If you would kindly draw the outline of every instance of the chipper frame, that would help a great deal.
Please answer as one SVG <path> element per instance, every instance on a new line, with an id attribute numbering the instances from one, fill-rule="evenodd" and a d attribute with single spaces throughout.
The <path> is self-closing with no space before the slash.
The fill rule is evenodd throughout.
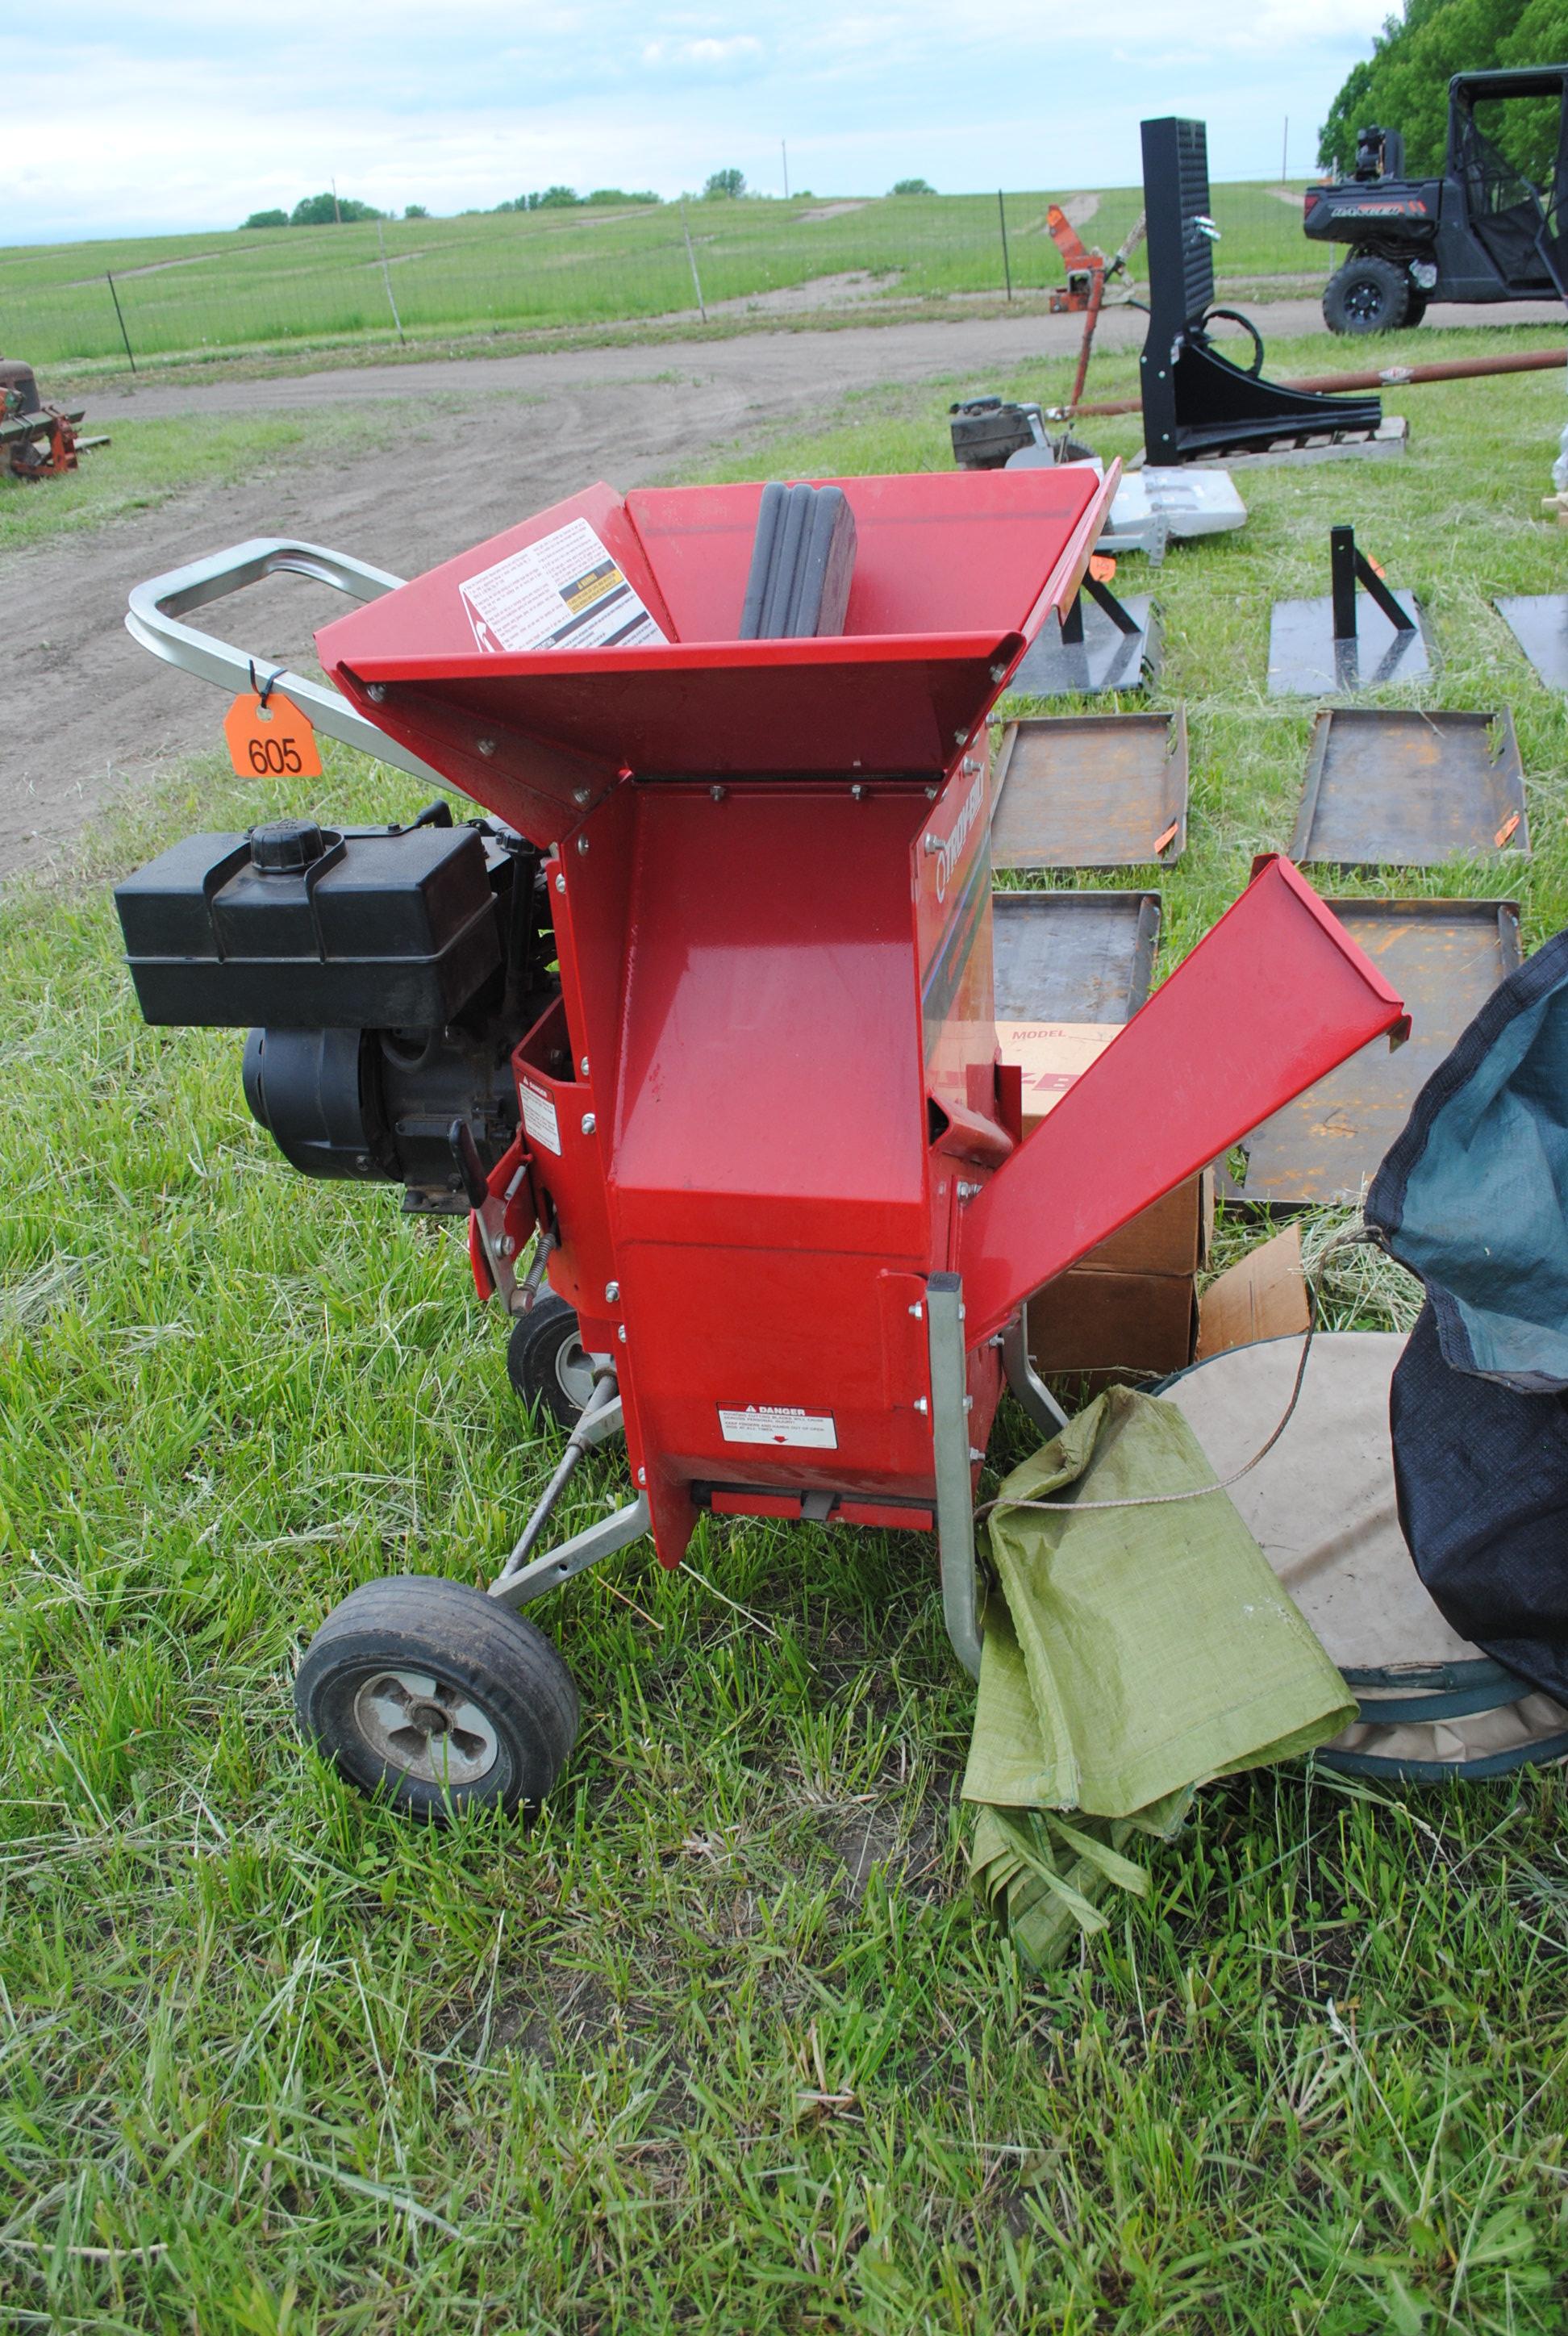
<path id="1" fill-rule="evenodd" d="M 367 601 L 317 635 L 322 665 L 343 696 L 282 676 L 320 727 L 443 775 L 494 813 L 483 852 L 537 876 L 544 943 L 511 916 L 545 983 L 486 959 L 520 1007 L 489 1027 L 504 1076 L 487 1105 L 446 1130 L 480 1291 L 522 1316 L 542 1273 L 577 1315 L 588 1397 L 551 1487 L 488 1593 L 425 1577 L 365 1585 L 325 1622 L 298 1675 L 301 1718 L 354 1780 L 433 1815 L 463 1798 L 531 1799 L 550 1785 L 570 1744 L 576 1700 L 559 1656 L 513 1610 L 644 1533 L 674 1568 L 704 1513 L 935 1533 L 947 1625 L 960 1662 L 979 1671 L 973 1487 L 1006 1377 L 1047 1434 L 1063 1417 L 1028 1368 L 1022 1309 L 1031 1292 L 1371 1037 L 1401 1023 L 1401 1003 L 1289 863 L 1276 858 L 1027 1141 L 1018 1073 L 1000 1062 L 993 1012 L 988 713 L 1043 621 L 1071 605 L 1117 480 L 1078 469 L 842 480 L 859 543 L 842 635 L 737 639 L 762 492 L 756 484 L 617 493 L 600 484 L 402 587 L 309 547 L 252 545 L 135 595 L 131 628 L 164 656 L 243 682 L 247 660 L 175 620 L 239 578 L 294 565 Z M 384 890 L 397 854 L 449 870 L 474 838 L 424 829 L 191 839 L 121 889 L 121 912 L 142 1004 L 164 1021 L 267 1019 L 236 966 L 256 894 L 303 901 L 311 1019 L 330 1022 L 332 935 L 358 849 Z M 633 1495 L 618 1513 L 545 1549 L 544 1520 L 582 1448 L 623 1426 Z M 313 1091 L 349 1163 L 326 1173 L 395 1175 L 417 1112 L 369 1127 L 364 1029 L 350 1092 Z M 537 618 L 541 558 L 558 578 L 562 616 L 551 646 L 517 647 Z M 574 612 L 620 604 L 621 638 L 574 647 Z M 415 1060 L 419 1033 L 401 1028 L 397 1060 Z M 563 543 L 589 550 L 561 579 Z"/>

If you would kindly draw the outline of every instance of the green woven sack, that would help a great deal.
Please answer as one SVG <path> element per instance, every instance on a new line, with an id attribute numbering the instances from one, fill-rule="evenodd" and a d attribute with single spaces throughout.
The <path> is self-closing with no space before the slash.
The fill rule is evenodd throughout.
<path id="1" fill-rule="evenodd" d="M 1223 1492 L 1184 1418 L 1171 1406 L 1125 1388 L 1111 1388 L 1006 1480 L 988 1525 L 999 1590 L 988 1603 L 980 1686 L 963 1797 L 984 1806 L 971 1854 L 978 1883 L 1038 1961 L 1061 1951 L 1110 1886 L 1135 1888 L 1143 1874 L 1123 1853 L 1135 1831 L 1167 1837 L 1180 1823 L 1195 1786 L 1218 1776 L 1293 1757 L 1338 1734 L 1355 1715 L 1355 1700 Z M 1029 1500 L 1071 1504 L 1048 1510 L 1017 1505 Z M 1052 1812 L 1080 1812 L 1069 1824 Z"/>

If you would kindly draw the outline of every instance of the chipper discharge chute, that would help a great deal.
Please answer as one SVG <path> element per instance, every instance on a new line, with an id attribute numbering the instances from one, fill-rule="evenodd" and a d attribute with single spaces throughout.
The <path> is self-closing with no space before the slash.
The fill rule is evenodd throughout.
<path id="1" fill-rule="evenodd" d="M 948 1626 L 960 1660 L 979 1667 L 972 1486 L 1006 1377 L 1045 1429 L 1062 1418 L 1029 1368 L 1020 1316 L 1030 1292 L 1402 1015 L 1401 1004 L 1289 864 L 1275 859 L 1039 1128 L 1021 1142 L 1018 1075 L 999 1063 L 992 994 L 988 712 L 1046 617 L 1071 604 L 1116 482 L 1078 470 L 852 479 L 823 487 L 585 492 L 404 586 L 309 546 L 253 544 L 140 590 L 131 628 L 170 659 L 243 686 L 248 659 L 179 624 L 179 615 L 277 567 L 301 569 L 366 602 L 317 636 L 334 691 L 283 675 L 276 685 L 326 730 L 459 785 L 492 817 L 454 827 L 443 804 L 411 828 L 336 833 L 303 821 L 185 842 L 121 887 L 118 902 L 142 1007 L 161 1022 L 251 1024 L 247 1091 L 290 1160 L 309 1173 L 401 1181 L 414 1207 L 470 1211 L 472 1269 L 531 1353 L 553 1319 L 551 1408 L 577 1420 L 555 1477 L 489 1591 L 426 1577 L 364 1585 L 323 1623 L 298 1675 L 301 1718 L 349 1776 L 414 1809 L 539 1796 L 570 1749 L 577 1702 L 560 1658 L 514 1610 L 646 1533 L 674 1567 L 703 1512 L 934 1532 Z M 618 1512 L 550 1546 L 548 1517 L 582 1449 L 624 1430 L 630 1496 Z"/>

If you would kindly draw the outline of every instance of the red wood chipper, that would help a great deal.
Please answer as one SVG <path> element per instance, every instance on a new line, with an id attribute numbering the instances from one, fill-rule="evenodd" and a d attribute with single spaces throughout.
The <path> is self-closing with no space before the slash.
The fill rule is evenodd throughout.
<path id="1" fill-rule="evenodd" d="M 403 1183 L 412 1207 L 467 1212 L 477 1285 L 512 1314 L 515 1375 L 572 1426 L 556 1474 L 489 1590 L 424 1576 L 363 1585 L 323 1622 L 297 1680 L 302 1723 L 354 1781 L 416 1812 L 537 1799 L 558 1775 L 576 1728 L 577 1698 L 560 1655 L 516 1610 L 646 1533 L 673 1568 L 703 1512 L 934 1533 L 947 1627 L 959 1661 L 979 1667 L 972 1488 L 1005 1379 L 1047 1434 L 1063 1418 L 1029 1365 L 1023 1312 L 1028 1295 L 1357 1048 L 1402 1022 L 1401 1004 L 1287 861 L 1265 861 L 1247 891 L 1025 1142 L 1018 1074 L 999 1061 L 993 1011 L 987 714 L 1037 629 L 1069 608 L 1116 482 L 1077 470 L 851 479 L 812 489 L 588 490 L 408 584 L 313 546 L 254 542 L 140 589 L 127 622 L 154 651 L 211 679 L 289 701 L 319 729 L 464 790 L 492 816 L 458 825 L 443 801 L 408 827 L 333 831 L 305 819 L 185 841 L 119 888 L 118 905 L 141 1007 L 154 1022 L 248 1025 L 247 1095 L 291 1162 L 309 1173 Z M 180 618 L 278 569 L 307 573 L 365 602 L 317 637 L 331 687 L 257 665 Z M 632 1495 L 618 1512 L 550 1546 L 549 1518 L 582 1451 L 624 1431 Z"/>

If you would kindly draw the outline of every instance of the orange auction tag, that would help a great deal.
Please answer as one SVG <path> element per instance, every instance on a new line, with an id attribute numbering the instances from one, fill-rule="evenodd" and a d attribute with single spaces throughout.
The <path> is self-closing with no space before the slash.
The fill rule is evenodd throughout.
<path id="1" fill-rule="evenodd" d="M 236 697 L 224 718 L 224 732 L 234 769 L 241 776 L 322 775 L 322 767 L 313 728 L 305 715 L 283 694 L 272 689 L 264 702 L 258 693 L 246 691 Z"/>
<path id="2" fill-rule="evenodd" d="M 1089 574 L 1096 582 L 1110 583 L 1116 574 L 1116 561 L 1113 556 L 1093 553 L 1089 562 Z"/>

